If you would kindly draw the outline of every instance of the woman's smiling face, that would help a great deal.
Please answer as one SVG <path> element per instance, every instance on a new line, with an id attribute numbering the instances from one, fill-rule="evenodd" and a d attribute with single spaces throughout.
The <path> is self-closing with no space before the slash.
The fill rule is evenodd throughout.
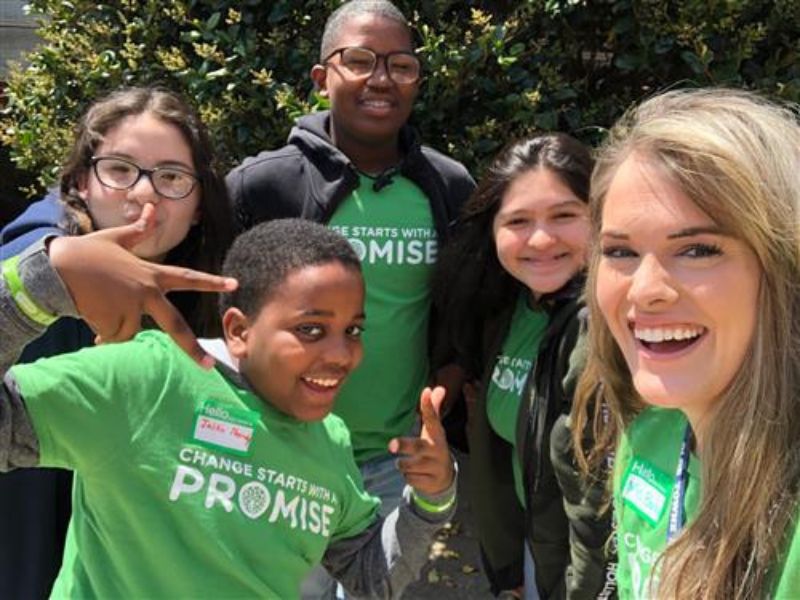
<path id="1" fill-rule="evenodd" d="M 612 180 L 603 205 L 600 239 L 601 255 L 597 269 L 595 294 L 599 307 L 625 359 L 638 392 L 649 404 L 682 409 L 695 427 L 731 382 L 742 365 L 755 330 L 761 271 L 759 261 L 750 247 L 725 232 L 683 192 L 658 164 L 641 155 L 633 154 L 621 164 Z"/>

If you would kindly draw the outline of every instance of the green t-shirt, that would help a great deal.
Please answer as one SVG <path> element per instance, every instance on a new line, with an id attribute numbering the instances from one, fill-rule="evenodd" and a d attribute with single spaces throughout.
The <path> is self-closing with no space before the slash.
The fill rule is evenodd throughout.
<path id="1" fill-rule="evenodd" d="M 774 598 L 777 600 L 788 600 L 800 598 L 800 508 L 799 506 L 793 526 L 793 533 L 789 547 L 778 575 Z"/>
<path id="2" fill-rule="evenodd" d="M 665 548 L 670 506 L 678 459 L 687 421 L 681 411 L 656 408 L 649 408 L 639 415 L 623 435 L 616 459 L 614 478 L 614 502 L 619 560 L 617 577 L 620 599 L 653 599 L 659 576 L 652 572 L 653 565 Z M 800 599 L 800 531 L 795 530 L 783 567 L 778 573 L 775 599 Z M 684 505 L 687 523 L 691 523 L 699 507 L 701 494 L 701 466 L 698 458 L 691 454 L 688 469 L 688 478 Z"/>
<path id="3" fill-rule="evenodd" d="M 437 256 L 438 244 L 429 202 L 420 189 L 405 177 L 396 177 L 391 184 L 375 193 L 372 180 L 362 175 L 360 185 L 336 210 L 329 225 L 349 240 L 361 260 L 366 286 L 366 328 L 363 336 L 364 358 L 361 364 L 351 375 L 337 397 L 334 412 L 344 420 L 351 432 L 356 459 L 360 463 L 386 453 L 388 441 L 395 436 L 408 434 L 414 423 L 421 390 L 428 380 L 428 328 L 430 305 L 430 279 Z"/>
<path id="4" fill-rule="evenodd" d="M 516 450 L 516 429 L 522 392 L 531 369 L 548 322 L 546 312 L 532 310 L 528 304 L 526 294 L 520 294 L 510 323 L 508 332 L 494 366 L 486 397 L 486 407 L 489 423 L 497 434 L 513 446 L 512 465 L 515 487 L 520 502 L 524 507 L 525 499 L 521 467 Z"/>
<path id="5" fill-rule="evenodd" d="M 62 567 L 53 596 L 115 598 L 240 597 L 297 598 L 301 580 L 320 560 L 330 542 L 358 534 L 374 521 L 378 502 L 364 492 L 344 424 L 336 416 L 304 424 L 280 412 L 214 370 L 203 371 L 163 333 L 146 331 L 129 343 L 97 347 L 13 368 L 40 444 L 40 464 L 76 470 L 73 515 Z"/>

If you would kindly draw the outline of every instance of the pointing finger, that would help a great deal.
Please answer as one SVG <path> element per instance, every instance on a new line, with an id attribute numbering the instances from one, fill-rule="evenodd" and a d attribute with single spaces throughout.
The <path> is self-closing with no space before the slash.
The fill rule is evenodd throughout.
<path id="1" fill-rule="evenodd" d="M 219 276 L 183 267 L 163 265 L 159 265 L 157 269 L 159 286 L 164 292 L 175 291 L 227 292 L 235 290 L 238 286 L 237 280 L 230 277 Z"/>
<path id="2" fill-rule="evenodd" d="M 411 437 L 399 437 L 391 440 L 388 448 L 391 453 L 403 456 L 411 456 L 424 452 L 428 446 L 427 443 L 419 438 Z"/>
<path id="3" fill-rule="evenodd" d="M 431 404 L 435 411 L 437 421 L 440 421 L 441 412 L 441 408 L 445 400 L 446 394 L 446 388 L 442 386 L 437 386 L 432 389 L 431 395 Z"/>
<path id="4" fill-rule="evenodd" d="M 439 413 L 446 394 L 445 388 L 438 386 L 432 389 L 427 386 L 422 392 L 420 399 L 420 411 L 422 419 L 422 429 L 420 434 L 420 438 L 435 444 L 445 443 L 445 434 L 440 420 Z"/>

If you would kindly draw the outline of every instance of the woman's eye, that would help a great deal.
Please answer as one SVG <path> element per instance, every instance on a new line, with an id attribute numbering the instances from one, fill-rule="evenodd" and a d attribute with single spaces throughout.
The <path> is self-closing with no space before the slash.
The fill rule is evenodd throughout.
<path id="1" fill-rule="evenodd" d="M 722 251 L 719 246 L 712 244 L 693 244 L 681 252 L 682 255 L 691 258 L 703 258 L 721 255 Z"/>
<path id="2" fill-rule="evenodd" d="M 614 259 L 627 258 L 635 256 L 635 253 L 630 249 L 625 247 L 615 246 L 611 246 L 609 247 L 602 247 L 601 252 L 603 257 Z"/>
<path id="3" fill-rule="evenodd" d="M 321 337 L 324 332 L 323 327 L 319 325 L 308 324 L 296 326 L 295 330 L 301 335 L 308 338 L 317 339 Z"/>
<path id="4" fill-rule="evenodd" d="M 364 327 L 361 325 L 353 325 L 347 328 L 346 333 L 349 337 L 357 339 L 361 337 L 364 331 Z"/>

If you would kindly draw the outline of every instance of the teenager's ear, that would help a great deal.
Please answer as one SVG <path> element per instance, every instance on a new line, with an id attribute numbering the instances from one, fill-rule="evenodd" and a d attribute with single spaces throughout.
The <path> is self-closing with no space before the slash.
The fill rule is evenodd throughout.
<path id="1" fill-rule="evenodd" d="M 319 95 L 326 98 L 328 94 L 327 87 L 327 68 L 323 65 L 317 64 L 312 67 L 310 72 L 310 76 Z"/>
<path id="2" fill-rule="evenodd" d="M 76 177 L 76 188 L 77 194 L 86 204 L 88 196 L 88 189 L 89 171 L 87 170 Z"/>
<path id="3" fill-rule="evenodd" d="M 240 309 L 234 307 L 228 308 L 222 317 L 222 322 L 223 332 L 227 347 L 231 355 L 238 360 L 246 358 L 247 354 L 247 341 L 249 329 L 249 320 Z"/>

